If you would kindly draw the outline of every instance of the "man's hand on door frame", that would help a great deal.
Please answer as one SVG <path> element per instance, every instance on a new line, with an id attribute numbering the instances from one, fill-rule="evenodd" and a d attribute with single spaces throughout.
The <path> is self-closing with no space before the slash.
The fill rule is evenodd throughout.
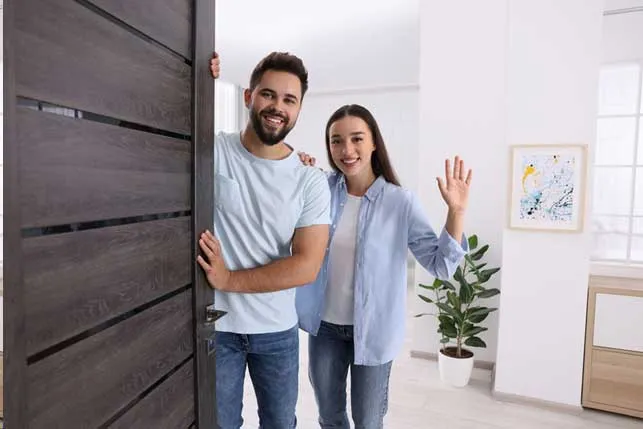
<path id="1" fill-rule="evenodd" d="M 207 258 L 207 262 L 200 254 L 197 258 L 197 261 L 201 266 L 205 272 L 208 281 L 211 287 L 223 291 L 228 291 L 231 282 L 232 272 L 226 268 L 222 255 L 220 244 L 213 234 L 206 230 L 200 237 L 199 242 L 200 247 Z"/>

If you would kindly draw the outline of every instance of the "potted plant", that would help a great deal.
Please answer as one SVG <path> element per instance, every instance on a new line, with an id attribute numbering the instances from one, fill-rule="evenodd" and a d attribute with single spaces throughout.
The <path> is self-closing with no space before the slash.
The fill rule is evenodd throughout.
<path id="1" fill-rule="evenodd" d="M 442 336 L 438 359 L 441 381 L 451 385 L 461 387 L 468 384 L 473 367 L 474 353 L 466 347 L 473 347 L 484 348 L 487 344 L 477 335 L 489 329 L 478 325 L 490 314 L 498 309 L 481 305 L 480 301 L 497 295 L 501 292 L 495 288 L 488 289 L 483 287 L 500 268 L 486 268 L 487 264 L 481 261 L 489 248 L 489 244 L 478 248 L 478 238 L 475 234 L 468 238 L 469 250 L 452 278 L 457 282 L 457 287 L 452 282 L 436 279 L 432 285 L 419 284 L 420 287 L 433 292 L 431 297 L 419 294 L 419 298 L 426 302 L 434 305 L 437 309 L 437 314 L 431 313 L 421 313 L 414 317 L 420 317 L 429 315 L 437 318 L 439 323 L 438 332 Z"/>

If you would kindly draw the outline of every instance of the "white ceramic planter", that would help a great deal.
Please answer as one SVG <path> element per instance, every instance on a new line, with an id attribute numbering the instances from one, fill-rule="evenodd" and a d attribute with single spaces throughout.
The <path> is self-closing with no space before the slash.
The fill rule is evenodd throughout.
<path id="1" fill-rule="evenodd" d="M 474 356 L 467 358 L 453 358 L 443 354 L 441 349 L 438 354 L 438 362 L 441 381 L 446 384 L 457 387 L 465 387 L 469 382 L 473 368 Z"/>

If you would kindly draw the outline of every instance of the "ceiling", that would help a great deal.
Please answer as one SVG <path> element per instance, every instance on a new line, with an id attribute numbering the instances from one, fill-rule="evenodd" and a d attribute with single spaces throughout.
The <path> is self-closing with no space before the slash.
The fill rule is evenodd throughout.
<path id="1" fill-rule="evenodd" d="M 221 54 L 222 68 L 222 79 L 245 86 L 253 68 L 259 60 L 272 51 L 288 51 L 301 57 L 308 69 L 311 92 L 347 88 L 414 84 L 418 82 L 419 46 L 419 0 L 332 0 L 316 1 L 294 0 L 216 0 L 216 49 Z"/>
<path id="2" fill-rule="evenodd" d="M 242 86 L 246 86 L 251 71 L 259 60 L 272 51 L 289 51 L 301 57 L 308 68 L 311 92 L 321 92 L 330 90 L 398 85 L 413 85 L 418 83 L 419 51 L 419 0 L 331 0 L 317 1 L 295 0 L 216 0 L 216 47 L 222 58 L 222 80 L 230 81 Z M 605 10 L 612 10 L 643 6 L 643 0 L 604 0 Z"/>

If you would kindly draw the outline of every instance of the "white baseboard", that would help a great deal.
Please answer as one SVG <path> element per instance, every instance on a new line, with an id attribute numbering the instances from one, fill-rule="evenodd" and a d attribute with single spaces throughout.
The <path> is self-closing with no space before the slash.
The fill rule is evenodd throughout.
<path id="1" fill-rule="evenodd" d="M 505 402 L 526 405 L 543 409 L 561 412 L 569 414 L 578 415 L 585 411 L 581 405 L 576 406 L 574 405 L 563 404 L 556 402 L 550 401 L 518 395 L 505 393 L 496 391 L 494 386 L 492 390 L 492 397 L 501 402 Z"/>
<path id="2" fill-rule="evenodd" d="M 433 353 L 421 351 L 411 350 L 410 354 L 412 358 L 417 358 L 437 361 L 438 357 L 437 353 Z M 476 368 L 493 371 L 495 367 L 495 363 L 494 362 L 474 360 L 474 367 Z"/>
<path id="3" fill-rule="evenodd" d="M 492 374 L 491 391 L 491 395 L 496 401 L 525 405 L 548 410 L 561 412 L 569 414 L 578 415 L 587 411 L 580 405 L 576 406 L 550 401 L 518 395 L 495 391 L 495 362 L 479 361 L 474 360 L 474 367 L 486 370 L 491 370 Z M 431 360 L 437 360 L 437 354 L 421 351 L 411 350 L 410 354 L 412 358 L 417 358 Z"/>

